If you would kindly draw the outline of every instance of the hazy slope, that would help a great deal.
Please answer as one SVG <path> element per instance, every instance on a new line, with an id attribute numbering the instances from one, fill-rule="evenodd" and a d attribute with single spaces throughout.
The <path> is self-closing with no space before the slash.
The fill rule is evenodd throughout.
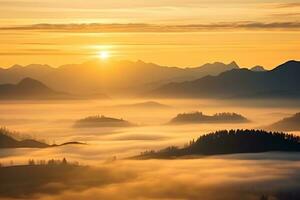
<path id="1" fill-rule="evenodd" d="M 270 71 L 260 72 L 256 72 L 246 69 L 236 69 L 223 73 L 218 76 L 207 76 L 203 78 L 192 81 L 177 83 L 173 83 L 167 84 L 153 91 L 150 95 L 168 97 L 191 97 L 195 98 L 200 97 L 227 98 L 237 98 L 235 97 L 244 98 L 271 98 L 275 97 L 282 98 L 291 98 L 300 97 L 300 62 L 296 61 L 290 61 L 281 65 Z"/>
<path id="2" fill-rule="evenodd" d="M 266 127 L 266 129 L 270 130 L 283 131 L 299 131 L 300 129 L 300 113 L 296 113 L 296 114 L 290 117 L 285 118 Z"/>
<path id="3" fill-rule="evenodd" d="M 27 100 L 38 99 L 55 99 L 68 98 L 72 98 L 66 94 L 57 92 L 51 89 L 42 83 L 33 79 L 29 78 L 25 78 L 22 80 L 17 84 L 4 84 L 0 85 L 0 99 L 5 100 L 17 100 L 21 99 L 24 100 L 29 99 Z"/>

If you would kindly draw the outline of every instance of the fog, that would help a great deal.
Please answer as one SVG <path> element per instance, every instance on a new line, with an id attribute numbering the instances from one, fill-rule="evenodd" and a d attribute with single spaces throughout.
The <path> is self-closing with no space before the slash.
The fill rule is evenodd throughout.
<path id="1" fill-rule="evenodd" d="M 269 199 L 292 199 L 290 194 L 298 194 L 300 187 L 299 161 L 279 160 L 247 160 L 238 155 L 227 159 L 220 157 L 215 157 L 199 159 L 179 160 L 175 160 L 117 161 L 110 163 L 104 163 L 92 168 L 88 168 L 81 172 L 79 171 L 73 176 L 74 180 L 67 181 L 62 173 L 62 179 L 54 183 L 48 183 L 33 189 L 25 198 L 42 200 L 101 199 L 182 199 L 230 200 L 235 199 L 259 200 L 262 195 L 268 195 Z M 30 183 L 29 186 L 23 185 L 23 188 L 30 187 Z M 268 154 L 264 155 L 260 154 L 268 157 Z"/>
<path id="2" fill-rule="evenodd" d="M 166 106 L 162 107 L 133 106 L 137 103 L 146 102 L 150 100 L 138 99 L 132 100 L 79 101 L 51 102 L 12 102 L 0 104 L 0 125 L 23 135 L 29 135 L 34 138 L 45 141 L 51 144 L 72 141 L 86 142 L 89 145 L 70 146 L 60 147 L 49 149 L 23 149 L 5 150 L 0 154 L 2 155 L 1 162 L 3 163 L 12 161 L 16 162 L 27 161 L 29 157 L 34 158 L 44 158 L 45 155 L 50 158 L 63 156 L 85 162 L 86 163 L 109 159 L 114 156 L 118 158 L 125 158 L 138 154 L 143 151 L 153 149 L 158 149 L 172 145 L 182 146 L 192 140 L 203 134 L 222 129 L 260 128 L 297 112 L 298 105 L 290 103 L 270 101 L 258 106 L 254 107 L 255 102 L 251 101 L 239 101 L 239 103 L 217 100 L 151 100 Z M 201 111 L 207 114 L 212 114 L 220 112 L 236 112 L 248 118 L 252 122 L 241 124 L 193 124 L 173 126 L 165 124 L 179 113 L 188 112 Z M 76 120 L 92 115 L 99 115 L 97 114 L 118 118 L 122 118 L 138 125 L 137 127 L 123 128 L 74 128 L 73 125 Z M 280 105 L 288 105 L 285 107 Z"/>
<path id="3" fill-rule="evenodd" d="M 84 142 L 88 145 L 72 145 L 52 148 L 38 149 L 4 149 L 0 151 L 0 163 L 5 166 L 27 163 L 28 159 L 60 159 L 64 157 L 71 161 L 77 161 L 83 165 L 88 165 L 99 171 L 99 178 L 108 174 L 118 177 L 122 175 L 122 179 L 113 183 L 109 182 L 102 184 L 78 183 L 80 192 L 73 188 L 64 187 L 55 194 L 45 193 L 41 194 L 37 191 L 31 195 L 29 199 L 51 200 L 56 199 L 64 200 L 70 199 L 209 199 L 258 199 L 263 194 L 267 194 L 274 199 L 278 198 L 278 194 L 284 194 L 289 191 L 299 189 L 299 183 L 300 155 L 288 153 L 269 153 L 219 156 L 201 157 L 189 159 L 137 161 L 126 159 L 146 150 L 156 150 L 172 145 L 182 146 L 192 140 L 203 134 L 222 129 L 259 128 L 296 113 L 300 107 L 297 102 L 271 101 L 239 101 L 239 102 L 216 100 L 190 100 L 150 99 L 166 106 L 150 107 L 133 106 L 137 103 L 149 101 L 144 99 L 125 100 L 44 102 L 1 102 L 0 107 L 0 125 L 9 129 L 34 138 L 44 140 L 48 143 L 61 143 L 71 141 Z M 221 112 L 236 112 L 246 117 L 252 122 L 241 124 L 211 124 L 165 125 L 179 113 L 201 111 L 207 114 L 213 114 Z M 99 115 L 122 118 L 138 125 L 137 127 L 119 128 L 74 128 L 73 125 L 76 120 L 92 115 Z M 103 173 L 103 169 L 107 170 L 111 173 Z M 59 188 L 63 182 L 55 186 Z M 112 161 L 115 156 L 117 161 Z"/>

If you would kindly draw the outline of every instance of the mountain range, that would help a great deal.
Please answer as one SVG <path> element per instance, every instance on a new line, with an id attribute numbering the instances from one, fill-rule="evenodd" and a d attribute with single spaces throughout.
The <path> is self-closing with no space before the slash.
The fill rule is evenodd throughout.
<path id="1" fill-rule="evenodd" d="M 56 90 L 73 94 L 85 94 L 93 95 L 103 93 L 110 95 L 111 93 L 118 94 L 136 94 L 151 90 L 171 82 L 179 82 L 197 79 L 209 75 L 217 75 L 223 72 L 235 69 L 239 69 L 239 66 L 234 62 L 227 64 L 217 62 L 210 64 L 206 64 L 198 67 L 192 68 L 166 67 L 151 63 L 146 63 L 142 61 L 133 62 L 127 61 L 111 61 L 107 62 L 98 60 L 82 63 L 84 64 L 74 64 L 64 65 L 56 68 L 46 65 L 33 64 L 26 66 L 15 65 L 6 69 L 0 67 L 0 84 L 9 83 L 16 83 L 27 77 L 37 80 Z"/>
<path id="2" fill-rule="evenodd" d="M 150 96 L 186 98 L 300 98 L 300 61 L 289 61 L 269 71 L 252 71 L 248 69 L 235 69 L 221 73 L 220 75 L 214 76 L 208 76 L 190 81 L 169 83 L 150 92 Z"/>
<path id="3" fill-rule="evenodd" d="M 278 66 L 271 70 L 266 70 L 260 66 L 256 66 L 250 69 L 245 68 L 241 68 L 234 62 L 227 64 L 217 62 L 210 64 L 206 64 L 199 67 L 191 68 L 168 67 L 140 61 L 135 62 L 125 61 L 114 61 L 106 62 L 97 60 L 79 64 L 64 65 L 56 68 L 46 65 L 29 65 L 24 67 L 17 65 L 7 69 L 0 68 L 0 83 L 6 83 L 0 86 L 0 98 L 4 98 L 13 99 L 19 95 L 26 99 L 29 96 L 37 98 L 56 98 L 61 95 L 71 94 L 74 96 L 104 98 L 103 93 L 114 96 L 135 95 L 156 97 L 187 98 L 300 98 L 300 61 L 289 61 Z M 34 79 L 37 81 L 32 85 Z M 30 76 L 30 80 L 25 78 Z"/>

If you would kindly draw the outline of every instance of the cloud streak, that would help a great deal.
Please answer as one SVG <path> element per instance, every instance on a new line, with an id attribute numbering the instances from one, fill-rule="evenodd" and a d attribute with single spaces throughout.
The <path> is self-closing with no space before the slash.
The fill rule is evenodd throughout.
<path id="1" fill-rule="evenodd" d="M 300 7 L 300 3 L 279 3 L 281 4 L 277 4 L 276 7 L 277 8 L 296 8 Z"/>
<path id="2" fill-rule="evenodd" d="M 273 22 L 269 23 L 259 22 L 242 22 L 222 23 L 200 24 L 178 25 L 164 25 L 136 23 L 122 24 L 102 24 L 98 23 L 80 24 L 37 24 L 22 26 L 0 27 L 0 31 L 11 30 L 37 31 L 60 32 L 86 32 L 90 33 L 113 32 L 197 32 L 213 30 L 211 31 L 236 30 L 296 30 L 300 30 L 300 22 L 296 21 L 288 21 L 286 22 Z"/>

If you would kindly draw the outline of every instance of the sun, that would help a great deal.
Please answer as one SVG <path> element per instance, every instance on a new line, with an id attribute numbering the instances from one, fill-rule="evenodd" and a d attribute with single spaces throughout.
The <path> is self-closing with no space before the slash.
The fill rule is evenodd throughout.
<path id="1" fill-rule="evenodd" d="M 110 57 L 110 53 L 107 51 L 100 51 L 98 55 L 101 60 L 105 60 L 109 58 Z"/>

